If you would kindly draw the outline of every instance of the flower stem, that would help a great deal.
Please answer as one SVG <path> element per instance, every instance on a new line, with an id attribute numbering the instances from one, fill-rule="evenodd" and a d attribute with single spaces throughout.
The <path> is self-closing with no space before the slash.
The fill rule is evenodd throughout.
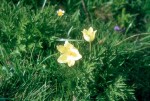
<path id="1" fill-rule="evenodd" d="M 55 54 L 50 55 L 44 59 L 44 60 L 39 63 L 40 64 L 41 64 L 47 60 L 48 59 L 52 57 L 53 56 L 57 55 L 59 53 L 55 53 Z"/>
<path id="2" fill-rule="evenodd" d="M 91 41 L 89 44 L 90 45 L 89 48 L 90 53 L 91 51 Z"/>
<path id="3" fill-rule="evenodd" d="M 42 11 L 43 10 L 47 1 L 48 0 L 44 0 L 42 7 Z"/>
<path id="4" fill-rule="evenodd" d="M 89 44 L 89 58 L 90 60 L 92 56 L 91 51 L 91 41 Z"/>

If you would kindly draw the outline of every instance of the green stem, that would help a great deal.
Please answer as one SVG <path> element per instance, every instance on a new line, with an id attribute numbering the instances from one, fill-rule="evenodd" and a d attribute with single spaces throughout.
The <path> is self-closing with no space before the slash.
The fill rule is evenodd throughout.
<path id="1" fill-rule="evenodd" d="M 90 45 L 89 49 L 91 53 L 91 42 L 89 43 Z"/>
<path id="2" fill-rule="evenodd" d="M 47 60 L 48 59 L 52 57 L 53 56 L 57 55 L 59 53 L 55 53 L 55 54 L 50 55 L 47 57 L 41 62 L 38 64 L 41 64 Z"/>
<path id="3" fill-rule="evenodd" d="M 42 11 L 43 10 L 47 1 L 48 0 L 44 0 L 42 7 Z"/>
<path id="4" fill-rule="evenodd" d="M 89 60 L 92 56 L 91 51 L 92 47 L 91 46 L 91 41 L 89 44 Z"/>

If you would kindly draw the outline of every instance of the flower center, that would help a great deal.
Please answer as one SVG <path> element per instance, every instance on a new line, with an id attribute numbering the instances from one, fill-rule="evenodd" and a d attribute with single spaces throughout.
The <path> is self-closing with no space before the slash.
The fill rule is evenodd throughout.
<path id="1" fill-rule="evenodd" d="M 57 13 L 59 14 L 57 15 L 62 16 L 63 14 L 63 12 L 61 11 Z"/>
<path id="2" fill-rule="evenodd" d="M 73 56 L 73 57 L 77 55 L 75 53 L 70 51 L 68 54 L 70 55 L 68 56 Z"/>

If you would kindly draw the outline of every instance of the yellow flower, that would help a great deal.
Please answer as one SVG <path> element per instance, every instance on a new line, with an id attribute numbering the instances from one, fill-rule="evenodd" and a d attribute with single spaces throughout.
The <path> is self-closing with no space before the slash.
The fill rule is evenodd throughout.
<path id="1" fill-rule="evenodd" d="M 83 32 L 83 36 L 86 41 L 91 42 L 95 39 L 95 34 L 97 31 L 96 29 L 94 32 L 92 27 L 91 26 L 88 30 L 84 29 L 83 28 L 82 34 Z"/>
<path id="2" fill-rule="evenodd" d="M 60 9 L 57 11 L 57 15 L 59 16 L 63 16 L 65 12 L 64 10 Z"/>
<path id="3" fill-rule="evenodd" d="M 82 58 L 82 57 L 78 50 L 71 44 L 67 41 L 66 40 L 64 46 L 62 45 L 57 46 L 58 51 L 61 53 L 60 57 L 56 60 L 60 63 L 67 63 L 69 67 L 73 66 L 75 64 L 75 60 L 76 61 Z"/>
<path id="4" fill-rule="evenodd" d="M 67 41 L 66 40 L 64 45 L 58 45 L 57 48 L 60 53 L 64 53 L 70 49 L 75 47 Z"/>

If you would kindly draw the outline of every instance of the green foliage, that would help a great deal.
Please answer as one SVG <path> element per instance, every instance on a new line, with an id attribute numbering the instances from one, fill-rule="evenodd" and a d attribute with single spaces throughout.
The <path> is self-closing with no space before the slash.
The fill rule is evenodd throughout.
<path id="1" fill-rule="evenodd" d="M 149 21 L 149 11 L 148 0 L 143 1 L 139 0 L 132 1 L 128 0 L 95 0 L 92 2 L 88 0 L 85 3 L 87 12 L 86 12 L 81 1 L 77 0 L 47 1 L 46 5 L 42 7 L 44 1 L 39 2 L 34 0 L 30 3 L 29 0 L 2 0 L 0 7 L 0 81 L 0 100 L 16 100 L 53 101 L 97 101 L 130 101 L 139 100 L 146 101 L 149 99 L 150 83 L 149 79 L 150 75 L 149 63 L 150 59 L 150 35 L 149 31 L 150 27 L 148 22 L 143 22 L 146 24 L 141 26 L 146 30 L 142 30 L 134 27 L 140 25 L 139 20 Z M 65 64 L 60 64 L 56 61 L 59 56 L 56 45 L 64 44 L 64 39 L 68 39 L 74 46 L 78 48 L 82 56 L 82 59 L 76 62 L 74 66 L 70 68 Z M 81 31 L 90 27 L 91 26 L 97 31 L 95 40 L 91 44 L 91 52 L 89 48 L 89 43 L 83 39 Z M 122 27 L 128 27 L 125 33 L 131 35 L 128 37 L 122 32 L 113 31 L 113 27 L 117 23 Z M 58 17 L 56 11 L 62 7 L 66 11 L 63 17 Z M 131 30 L 139 30 L 143 33 L 137 34 L 131 33 Z M 93 13 L 98 13 L 103 11 L 102 15 L 96 15 Z M 86 13 L 88 13 L 91 20 L 89 22 Z M 131 12 L 128 7 L 132 8 Z M 136 6 L 135 1 L 138 1 Z M 143 6 L 139 8 L 140 5 L 144 5 Z M 145 14 L 142 17 L 141 14 Z"/>

